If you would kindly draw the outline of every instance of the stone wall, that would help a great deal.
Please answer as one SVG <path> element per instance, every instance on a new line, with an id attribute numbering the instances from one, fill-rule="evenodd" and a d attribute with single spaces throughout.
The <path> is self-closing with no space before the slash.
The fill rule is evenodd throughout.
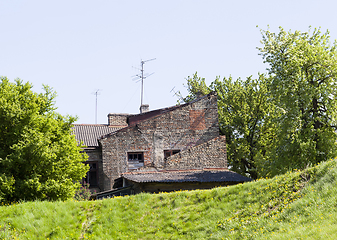
<path id="1" fill-rule="evenodd" d="M 193 169 L 216 168 L 227 168 L 227 162 L 226 145 L 225 136 L 220 136 L 204 143 L 192 147 L 186 150 L 168 157 L 165 161 L 165 169 L 169 170 L 178 169 Z"/>
<path id="2" fill-rule="evenodd" d="M 152 117 L 122 129 L 104 138 L 99 140 L 102 147 L 102 151 L 104 182 L 104 186 L 103 191 L 112 189 L 114 183 L 114 179 L 120 177 L 121 173 L 129 171 L 128 167 L 127 152 L 142 152 L 144 155 L 144 168 L 165 169 L 167 164 L 164 158 L 164 150 L 176 149 L 183 152 L 192 147 L 206 142 L 219 136 L 219 130 L 217 104 L 217 98 L 216 93 L 212 93 L 192 102 L 173 108 L 157 116 Z M 190 167 L 198 166 L 227 167 L 226 162 L 222 162 L 217 166 L 218 163 L 214 162 L 205 164 L 187 162 L 187 156 L 184 155 L 181 167 L 183 169 Z M 172 162 L 167 166 L 178 168 L 181 166 Z M 208 160 L 205 157 L 198 161 Z"/>
<path id="3" fill-rule="evenodd" d="M 103 163 L 104 181 L 104 190 L 110 190 L 114 184 L 114 180 L 119 177 L 121 173 L 128 171 L 128 167 L 127 152 L 143 152 L 144 156 L 144 165 L 148 165 L 150 161 L 152 149 L 150 144 L 148 144 L 147 139 L 138 131 L 136 127 L 129 127 L 119 131 L 107 138 L 101 140 L 102 148 Z"/>

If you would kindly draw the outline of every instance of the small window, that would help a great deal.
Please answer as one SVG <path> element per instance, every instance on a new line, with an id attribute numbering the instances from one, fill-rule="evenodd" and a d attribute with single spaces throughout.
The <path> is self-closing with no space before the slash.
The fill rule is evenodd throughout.
<path id="1" fill-rule="evenodd" d="M 134 170 L 140 168 L 144 166 L 144 156 L 143 152 L 129 152 L 128 155 L 128 164 L 129 170 Z"/>
<path id="2" fill-rule="evenodd" d="M 175 154 L 180 152 L 180 150 L 164 150 L 164 154 L 165 158 L 167 158 Z"/>
<path id="3" fill-rule="evenodd" d="M 135 161 L 142 162 L 144 161 L 143 157 L 143 153 L 128 153 L 128 161 Z"/>

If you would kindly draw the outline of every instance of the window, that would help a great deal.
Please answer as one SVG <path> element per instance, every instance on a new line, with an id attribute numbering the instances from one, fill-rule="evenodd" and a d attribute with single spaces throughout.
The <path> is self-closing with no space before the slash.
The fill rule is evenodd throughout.
<path id="1" fill-rule="evenodd" d="M 180 150 L 164 150 L 164 157 L 167 158 L 175 154 L 180 152 Z"/>
<path id="2" fill-rule="evenodd" d="M 144 166 L 144 157 L 143 152 L 129 152 L 128 155 L 128 164 L 129 170 L 132 170 L 137 169 Z"/>
<path id="3" fill-rule="evenodd" d="M 143 157 L 143 153 L 128 153 L 128 161 L 135 161 L 142 162 L 144 161 Z"/>
<path id="4" fill-rule="evenodd" d="M 83 180 L 84 182 L 89 184 L 90 187 L 97 187 L 98 185 L 98 175 L 97 171 L 98 167 L 97 168 L 97 163 L 87 163 L 90 167 L 89 171 L 88 171 L 86 176 Z"/>

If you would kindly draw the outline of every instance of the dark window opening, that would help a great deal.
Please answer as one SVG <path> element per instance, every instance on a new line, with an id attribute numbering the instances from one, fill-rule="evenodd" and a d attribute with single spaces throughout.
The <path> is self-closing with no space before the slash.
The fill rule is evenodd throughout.
<path id="1" fill-rule="evenodd" d="M 142 162 L 144 161 L 143 154 L 144 153 L 128 153 L 128 161 L 135 161 Z"/>
<path id="2" fill-rule="evenodd" d="M 98 185 L 98 176 L 97 167 L 97 163 L 87 163 L 90 167 L 89 171 L 88 171 L 86 176 L 83 180 L 83 183 L 88 183 L 89 185 L 89 187 L 97 187 Z"/>
<path id="3" fill-rule="evenodd" d="M 167 158 L 175 154 L 180 152 L 180 150 L 164 150 L 164 157 Z"/>
<path id="4" fill-rule="evenodd" d="M 134 170 L 140 168 L 144 166 L 144 154 L 141 152 L 131 152 L 133 153 L 128 153 L 128 164 L 129 170 Z"/>

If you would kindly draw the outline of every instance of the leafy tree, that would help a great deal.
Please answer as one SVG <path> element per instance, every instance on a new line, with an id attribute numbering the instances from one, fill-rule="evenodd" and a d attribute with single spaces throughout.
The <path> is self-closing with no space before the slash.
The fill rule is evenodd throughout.
<path id="1" fill-rule="evenodd" d="M 79 182 L 87 171 L 87 167 L 82 162 L 86 160 L 86 155 L 80 153 L 81 149 L 77 144 L 75 138 L 72 134 L 71 129 L 72 124 L 76 119 L 70 116 L 65 117 L 55 112 L 54 102 L 55 94 L 48 86 L 44 86 L 44 93 L 37 94 L 32 91 L 32 85 L 29 83 L 24 83 L 18 79 L 13 84 L 5 77 L 0 77 L 0 84 L 0 194 L 0 201 L 37 200 L 35 199 L 48 200 L 67 199 L 72 197 L 75 191 L 79 186 Z"/>
<path id="2" fill-rule="evenodd" d="M 337 72 L 337 42 L 330 43 L 329 32 L 323 33 L 318 28 L 307 32 L 285 32 L 281 26 L 278 34 L 262 30 L 262 45 L 259 49 L 265 63 L 269 64 L 268 75 L 260 75 L 257 80 L 250 78 L 244 81 L 239 79 L 235 81 L 231 78 L 220 81 L 218 77 L 208 88 L 203 79 L 198 78 L 197 75 L 187 79 L 189 95 L 183 100 L 188 101 L 200 92 L 205 94 L 212 90 L 217 90 L 219 99 L 218 105 L 219 109 L 220 132 L 227 137 L 229 163 L 232 169 L 240 173 L 247 173 L 254 178 L 258 176 L 272 176 L 284 172 L 289 169 L 302 168 L 337 156 L 336 133 L 337 101 L 337 84 L 336 80 Z"/>
<path id="3" fill-rule="evenodd" d="M 259 74 L 259 78 L 254 80 L 251 76 L 244 80 L 240 79 L 234 80 L 230 77 L 222 80 L 218 77 L 208 87 L 205 82 L 205 78 L 198 78 L 197 73 L 192 77 L 187 77 L 187 87 L 189 94 L 182 100 L 186 102 L 193 100 L 199 93 L 207 94 L 211 91 L 216 91 L 218 98 L 218 106 L 220 133 L 226 136 L 228 164 L 231 169 L 239 173 L 247 175 L 255 179 L 270 170 L 264 166 L 269 160 L 270 153 L 272 149 L 275 132 L 275 128 L 272 119 L 277 112 L 273 103 L 268 101 L 269 96 L 267 86 L 268 79 L 263 74 Z"/>
<path id="4" fill-rule="evenodd" d="M 259 49 L 265 63 L 269 64 L 268 72 L 271 77 L 270 87 L 272 100 L 283 113 L 276 120 L 279 124 L 276 141 L 276 146 L 273 156 L 274 161 L 272 162 L 274 174 L 285 168 L 302 168 L 309 164 L 314 164 L 336 156 L 336 119 L 337 113 L 336 102 L 337 87 L 336 83 L 337 65 L 337 60 L 336 41 L 332 44 L 329 39 L 329 32 L 321 33 L 320 29 L 309 30 L 308 32 L 292 31 L 286 32 L 281 26 L 278 34 L 268 31 L 261 30 L 263 46 Z"/>

